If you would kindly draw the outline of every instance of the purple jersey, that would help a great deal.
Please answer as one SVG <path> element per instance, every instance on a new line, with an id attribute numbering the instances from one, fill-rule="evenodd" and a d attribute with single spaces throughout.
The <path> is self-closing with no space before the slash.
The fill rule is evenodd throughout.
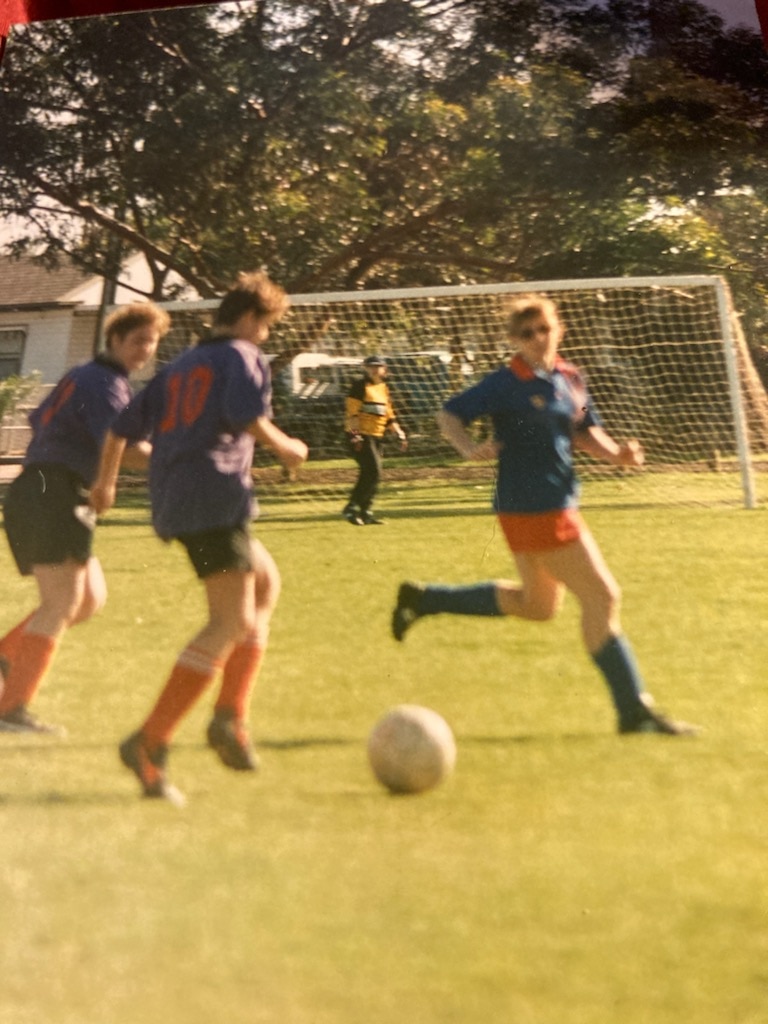
<path id="1" fill-rule="evenodd" d="M 159 373 L 134 399 L 113 425 L 114 433 L 131 441 L 150 438 L 153 446 L 149 478 L 154 529 L 162 539 L 169 539 L 220 527 L 232 527 L 250 519 L 254 513 L 251 470 L 255 438 L 245 429 L 258 417 L 271 415 L 271 382 L 268 364 L 260 350 L 250 343 L 228 337 L 214 337 L 185 352 Z"/>
<path id="2" fill-rule="evenodd" d="M 512 513 L 534 513 L 558 510 L 576 505 L 578 488 L 573 461 L 572 439 L 575 432 L 601 423 L 577 367 L 558 358 L 552 373 L 536 373 L 518 355 L 506 366 L 494 371 L 473 387 L 447 401 L 444 408 L 467 424 L 483 415 L 491 418 L 495 438 L 501 445 L 494 505 L 497 511 Z"/>
<path id="3" fill-rule="evenodd" d="M 50 463 L 62 465 L 78 474 L 88 487 L 93 481 L 98 469 L 101 445 L 107 431 L 131 399 L 131 391 L 125 370 L 106 353 L 86 364 L 75 367 L 66 373 L 53 390 L 28 418 L 34 433 L 25 456 L 24 465 Z"/>

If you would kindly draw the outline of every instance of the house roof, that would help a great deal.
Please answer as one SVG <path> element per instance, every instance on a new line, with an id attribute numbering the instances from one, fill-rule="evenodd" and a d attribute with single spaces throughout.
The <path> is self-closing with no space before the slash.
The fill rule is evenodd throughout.
<path id="1" fill-rule="evenodd" d="M 104 280 L 100 275 L 84 273 L 63 258 L 57 270 L 49 270 L 25 257 L 13 258 L 0 252 L 0 310 L 43 309 L 98 306 L 103 299 Z M 146 259 L 140 252 L 127 255 L 122 263 L 116 290 L 111 302 L 116 305 L 144 300 L 151 293 L 152 279 Z M 186 284 L 173 270 L 168 277 L 168 285 L 183 286 L 179 298 L 198 301 L 201 297 L 193 287 Z"/>
<path id="2" fill-rule="evenodd" d="M 92 279 L 94 275 L 89 275 L 67 263 L 62 262 L 58 269 L 51 270 L 41 266 L 26 258 L 17 259 L 0 255 L 0 308 L 7 308 L 56 306 L 60 304 L 72 305 L 72 300 L 65 298 L 73 289 Z"/>

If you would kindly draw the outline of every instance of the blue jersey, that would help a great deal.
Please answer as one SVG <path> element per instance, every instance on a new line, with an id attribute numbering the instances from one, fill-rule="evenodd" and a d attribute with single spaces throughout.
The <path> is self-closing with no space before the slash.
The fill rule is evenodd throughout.
<path id="1" fill-rule="evenodd" d="M 509 365 L 492 372 L 476 385 L 448 400 L 443 408 L 467 424 L 483 416 L 491 417 L 495 438 L 501 445 L 494 505 L 498 512 L 521 513 L 545 512 L 576 506 L 578 485 L 574 469 L 572 440 L 575 432 L 601 424 L 578 369 L 560 358 L 551 373 L 537 373 L 519 356 L 515 356 Z"/>
<path id="2" fill-rule="evenodd" d="M 113 425 L 114 433 L 129 440 L 151 439 L 153 445 L 149 477 L 154 529 L 162 539 L 169 539 L 221 527 L 232 527 L 250 519 L 254 513 L 251 470 L 255 438 L 245 429 L 257 418 L 271 415 L 271 384 L 269 366 L 260 350 L 248 342 L 227 337 L 213 337 L 181 355 L 159 373 L 134 399 Z"/>
<path id="3" fill-rule="evenodd" d="M 31 414 L 29 420 L 33 434 L 24 459 L 24 465 L 50 463 L 62 465 L 79 475 L 85 485 L 90 486 L 97 473 L 102 443 L 107 431 L 121 411 L 127 406 L 132 394 L 125 370 L 105 353 L 86 364 L 75 367 L 66 373 L 53 390 Z"/>

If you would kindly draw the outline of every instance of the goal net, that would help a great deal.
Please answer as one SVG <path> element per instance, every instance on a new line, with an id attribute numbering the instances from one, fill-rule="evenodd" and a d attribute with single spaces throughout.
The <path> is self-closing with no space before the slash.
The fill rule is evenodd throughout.
<path id="1" fill-rule="evenodd" d="M 757 505 L 756 476 L 768 448 L 768 397 L 753 365 L 725 284 L 719 277 L 624 278 L 304 295 L 291 296 L 291 312 L 275 328 L 265 350 L 271 360 L 276 423 L 309 444 L 311 458 L 295 476 L 286 476 L 268 451 L 258 451 L 253 468 L 261 506 L 272 515 L 291 516 L 337 514 L 357 472 L 344 448 L 344 395 L 366 354 L 385 355 L 393 402 L 411 443 L 403 454 L 395 442 L 387 446 L 379 504 L 406 512 L 439 505 L 488 507 L 494 480 L 494 466 L 463 463 L 438 435 L 434 415 L 448 396 L 468 386 L 510 358 L 504 330 L 506 304 L 517 294 L 536 292 L 556 301 L 566 328 L 560 353 L 582 369 L 607 430 L 617 439 L 637 437 L 646 449 L 647 464 L 642 471 L 611 468 L 579 455 L 583 505 Z M 161 348 L 160 361 L 167 361 L 205 332 L 218 302 L 166 303 L 173 325 Z"/>

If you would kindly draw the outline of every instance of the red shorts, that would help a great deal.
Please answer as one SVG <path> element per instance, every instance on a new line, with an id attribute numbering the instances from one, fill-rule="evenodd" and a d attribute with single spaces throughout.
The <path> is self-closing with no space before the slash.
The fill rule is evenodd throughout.
<path id="1" fill-rule="evenodd" d="M 522 553 L 552 550 L 570 543 L 579 538 L 584 530 L 584 522 L 578 510 L 573 507 L 549 512 L 531 514 L 499 513 L 498 518 L 509 547 L 514 552 Z"/>

